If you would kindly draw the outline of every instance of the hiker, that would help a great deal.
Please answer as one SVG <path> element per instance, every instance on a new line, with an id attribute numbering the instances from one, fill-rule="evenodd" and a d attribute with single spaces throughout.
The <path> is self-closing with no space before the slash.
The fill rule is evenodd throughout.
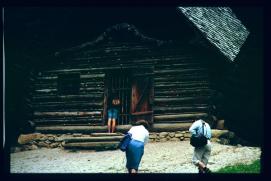
<path id="1" fill-rule="evenodd" d="M 128 170 L 129 174 L 135 174 L 138 172 L 138 168 L 142 157 L 144 153 L 144 146 L 148 141 L 149 137 L 149 133 L 148 128 L 149 130 L 149 125 L 147 121 L 143 120 L 139 120 L 141 121 L 137 121 L 135 126 L 131 126 L 133 127 L 127 132 L 131 134 L 132 134 L 132 139 L 129 144 L 126 153 L 126 161 L 127 159 L 126 167 Z"/>
<path id="2" fill-rule="evenodd" d="M 120 104 L 120 101 L 116 96 L 112 99 L 111 104 L 111 105 L 108 110 L 108 123 L 107 121 L 108 129 L 108 133 L 114 133 L 116 126 L 116 120 L 118 119 L 119 115 L 119 108 L 118 108 Z"/>
<path id="3" fill-rule="evenodd" d="M 189 131 L 192 135 L 196 135 L 203 134 L 207 139 L 207 144 L 206 144 L 203 146 L 199 147 L 195 147 L 192 159 L 193 164 L 198 167 L 199 173 L 209 173 L 211 172 L 209 168 L 207 168 L 208 161 L 211 153 L 211 141 L 210 143 L 211 135 L 211 131 L 210 127 L 208 123 L 201 119 L 199 119 L 194 122 L 189 129 Z"/>

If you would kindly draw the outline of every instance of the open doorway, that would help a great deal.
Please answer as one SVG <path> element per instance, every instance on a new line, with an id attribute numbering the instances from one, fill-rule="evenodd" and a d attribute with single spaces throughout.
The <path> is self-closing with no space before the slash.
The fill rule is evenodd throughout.
<path id="1" fill-rule="evenodd" d="M 118 107 L 119 113 L 119 117 L 117 120 L 117 125 L 125 125 L 130 124 L 130 115 L 131 95 L 131 74 L 128 70 L 124 69 L 116 69 L 118 70 L 113 70 L 109 71 L 106 73 L 105 86 L 104 115 L 104 119 L 107 120 L 107 110 L 108 108 L 111 104 L 110 99 L 111 101 L 112 97 L 116 97 L 120 100 L 120 104 Z"/>
<path id="2" fill-rule="evenodd" d="M 105 83 L 104 111 L 104 120 L 106 125 L 107 117 L 107 111 L 111 104 L 110 100 L 114 97 L 116 97 L 120 100 L 119 111 L 119 117 L 117 120 L 117 125 L 127 125 L 138 120 L 143 119 L 147 120 L 149 122 L 153 121 L 153 86 L 153 68 L 141 68 L 139 69 L 117 69 L 111 70 L 106 72 Z"/>

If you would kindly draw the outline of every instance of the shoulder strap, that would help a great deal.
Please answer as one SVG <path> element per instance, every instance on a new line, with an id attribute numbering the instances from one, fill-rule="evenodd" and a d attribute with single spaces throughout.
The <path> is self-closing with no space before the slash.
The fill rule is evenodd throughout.
<path id="1" fill-rule="evenodd" d="M 202 130 L 203 136 L 205 136 L 204 129 L 204 127 L 205 123 L 203 121 L 202 123 Z"/>

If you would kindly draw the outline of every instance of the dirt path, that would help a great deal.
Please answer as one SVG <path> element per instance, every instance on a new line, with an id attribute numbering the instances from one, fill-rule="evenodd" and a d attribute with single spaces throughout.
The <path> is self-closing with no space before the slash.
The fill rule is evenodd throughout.
<path id="1" fill-rule="evenodd" d="M 74 152 L 57 148 L 55 149 L 46 149 L 42 149 L 13 153 L 11 155 L 10 169 L 11 173 L 126 173 L 125 164 L 125 154 L 119 150 L 98 152 L 88 151 L 78 151 Z M 197 169 L 192 165 L 191 160 L 193 149 L 187 140 L 182 142 L 181 142 L 148 143 L 145 148 L 145 153 L 143 157 L 139 168 L 139 172 L 150 173 L 196 173 Z M 209 166 L 211 170 L 216 170 L 222 167 L 238 163 L 243 163 L 248 164 L 255 160 L 260 158 L 261 151 L 260 148 L 254 147 L 242 147 L 223 145 L 216 143 L 212 143 L 212 150 L 211 157 L 209 161 Z"/>

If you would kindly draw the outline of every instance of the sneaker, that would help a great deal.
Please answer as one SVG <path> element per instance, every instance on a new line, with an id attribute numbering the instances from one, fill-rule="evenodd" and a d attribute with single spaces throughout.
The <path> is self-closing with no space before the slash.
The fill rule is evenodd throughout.
<path id="1" fill-rule="evenodd" d="M 212 173 L 210 169 L 206 167 L 204 169 L 205 174 L 206 173 Z"/>

